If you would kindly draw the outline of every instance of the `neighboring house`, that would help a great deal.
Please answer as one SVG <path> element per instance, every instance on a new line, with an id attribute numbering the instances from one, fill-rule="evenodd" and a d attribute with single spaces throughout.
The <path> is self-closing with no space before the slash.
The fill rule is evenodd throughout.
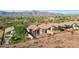
<path id="1" fill-rule="evenodd" d="M 14 32 L 14 27 L 12 26 L 13 27 L 9 27 L 5 29 L 5 35 L 4 40 L 5 38 L 5 44 L 9 44 L 9 40 L 10 40 Z M 0 29 L 0 43 L 2 38 L 3 33 L 2 29 L 1 31 Z"/>
<path id="2" fill-rule="evenodd" d="M 14 32 L 14 27 L 12 26 L 5 29 L 5 44 L 9 44 L 9 42 L 12 36 L 15 31 Z"/>
<path id="3" fill-rule="evenodd" d="M 1 31 L 0 29 L 0 43 L 2 38 L 3 33 L 2 29 Z"/>
<path id="4" fill-rule="evenodd" d="M 71 22 L 66 22 L 62 24 L 65 25 L 68 27 L 69 26 L 71 28 L 65 28 L 71 31 L 72 30 L 78 30 L 79 28 L 79 22 L 73 21 L 69 21 Z"/>
<path id="5" fill-rule="evenodd" d="M 65 22 L 61 23 L 64 25 L 64 24 L 68 25 L 77 24 L 79 25 L 79 21 L 70 21 L 69 22 Z"/>

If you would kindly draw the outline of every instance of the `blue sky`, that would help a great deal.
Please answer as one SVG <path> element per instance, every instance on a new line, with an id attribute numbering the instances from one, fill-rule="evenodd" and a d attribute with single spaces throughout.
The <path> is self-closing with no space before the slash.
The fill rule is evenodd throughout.
<path id="1" fill-rule="evenodd" d="M 49 12 L 55 13 L 59 13 L 68 14 L 79 14 L 79 10 L 50 10 Z"/>

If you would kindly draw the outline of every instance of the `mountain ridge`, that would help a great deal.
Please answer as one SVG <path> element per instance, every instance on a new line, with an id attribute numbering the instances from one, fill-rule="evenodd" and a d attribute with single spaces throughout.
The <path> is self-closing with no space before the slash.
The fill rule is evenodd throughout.
<path id="1" fill-rule="evenodd" d="M 52 13 L 45 11 L 46 12 L 42 11 L 38 11 L 32 10 L 34 11 L 25 11 L 19 12 L 21 11 L 18 12 L 14 11 L 10 12 L 4 11 L 0 11 L 0 16 L 49 16 L 58 15 L 62 15 L 64 14 L 56 13 Z"/>

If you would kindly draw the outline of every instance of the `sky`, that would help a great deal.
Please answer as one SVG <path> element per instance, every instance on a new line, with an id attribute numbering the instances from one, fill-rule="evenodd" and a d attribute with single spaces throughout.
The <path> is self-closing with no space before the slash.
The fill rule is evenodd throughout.
<path id="1" fill-rule="evenodd" d="M 79 10 L 50 10 L 49 12 L 53 13 L 57 13 L 68 14 L 79 14 Z"/>
<path id="2" fill-rule="evenodd" d="M 79 0 L 0 0 L 0 10 L 4 10 L 8 11 L 17 10 L 17 11 L 22 10 L 53 10 L 48 12 L 62 13 L 68 14 L 69 13 L 76 14 L 74 13 L 79 14 Z"/>

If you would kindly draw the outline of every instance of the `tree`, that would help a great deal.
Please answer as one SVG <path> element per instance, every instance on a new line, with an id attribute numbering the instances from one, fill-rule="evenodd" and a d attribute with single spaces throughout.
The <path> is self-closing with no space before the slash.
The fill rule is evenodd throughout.
<path id="1" fill-rule="evenodd" d="M 24 25 L 23 22 L 24 21 L 19 20 L 15 20 L 13 25 L 15 29 L 15 33 L 13 34 L 12 41 L 15 43 L 22 41 L 24 39 L 25 39 L 26 34 L 26 30 Z"/>

